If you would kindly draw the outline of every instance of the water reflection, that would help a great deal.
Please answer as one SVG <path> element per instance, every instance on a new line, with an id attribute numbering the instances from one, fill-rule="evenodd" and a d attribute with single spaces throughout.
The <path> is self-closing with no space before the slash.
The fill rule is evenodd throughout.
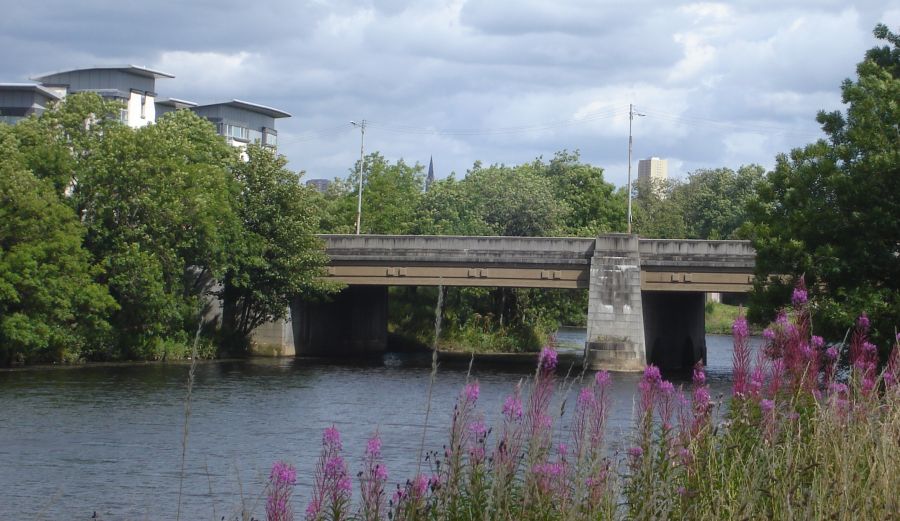
<path id="1" fill-rule="evenodd" d="M 147 365 L 5 371 L 0 373 L 0 487 L 5 493 L 0 505 L 0 519 L 88 519 L 95 510 L 104 519 L 171 519 L 176 510 L 187 364 Z M 259 517 L 264 501 L 259 497 L 272 462 L 282 458 L 298 466 L 297 500 L 307 495 L 322 430 L 333 424 L 341 430 L 351 471 L 355 472 L 368 436 L 376 429 L 381 433 L 391 482 L 403 481 L 415 471 L 415 457 L 421 437 L 429 375 L 429 356 L 420 357 L 387 356 L 384 363 L 335 365 L 302 360 L 262 360 L 200 363 L 196 371 L 182 513 L 185 519 L 208 519 L 234 515 L 242 502 Z M 531 377 L 532 365 L 474 364 L 472 376 L 481 381 L 480 409 L 489 423 L 498 417 L 504 399 L 520 379 Z M 466 378 L 468 364 L 441 364 L 435 383 L 426 449 L 437 449 L 443 443 L 453 403 Z M 630 425 L 637 374 L 614 375 L 611 395 L 613 399 L 609 439 L 620 446 Z M 728 393 L 731 357 L 730 338 L 711 336 L 707 338 L 712 395 Z M 563 417 L 557 424 L 565 429 L 569 417 Z"/>

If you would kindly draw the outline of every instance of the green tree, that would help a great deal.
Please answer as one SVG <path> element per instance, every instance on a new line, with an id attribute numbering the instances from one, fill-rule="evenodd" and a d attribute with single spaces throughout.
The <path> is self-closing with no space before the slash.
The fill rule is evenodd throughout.
<path id="1" fill-rule="evenodd" d="M 240 225 L 240 233 L 232 245 L 230 266 L 223 279 L 224 285 L 221 295 L 225 306 L 224 331 L 241 344 L 252 330 L 267 321 L 284 318 L 292 298 L 310 299 L 319 297 L 337 288 L 319 280 L 327 263 L 322 242 L 314 235 L 319 218 L 310 202 L 315 197 L 312 189 L 300 185 L 300 176 L 284 167 L 288 161 L 282 156 L 277 156 L 271 149 L 253 144 L 247 148 L 247 161 L 233 166 L 233 175 L 238 184 L 236 211 Z"/>
<path id="2" fill-rule="evenodd" d="M 101 271 L 90 262 L 90 256 L 82 247 L 83 230 L 74 212 L 60 200 L 51 183 L 37 178 L 25 166 L 25 156 L 20 153 L 12 129 L 0 124 L 0 365 L 15 361 L 70 361 L 93 355 L 102 357 L 109 345 L 109 325 L 105 319 L 108 313 L 115 309 L 115 303 L 103 286 L 93 281 Z"/>
<path id="3" fill-rule="evenodd" d="M 512 167 L 497 164 L 486 168 L 476 164 L 463 181 L 467 195 L 465 200 L 472 204 L 475 214 L 488 228 L 489 234 L 505 236 L 550 236 L 559 235 L 562 231 L 561 223 L 565 212 L 563 205 L 554 197 L 553 188 L 549 180 L 533 172 L 532 168 Z"/>
<path id="4" fill-rule="evenodd" d="M 687 237 L 687 228 L 685 222 L 685 212 L 682 198 L 678 196 L 676 189 L 679 185 L 677 181 L 671 180 L 646 179 L 635 182 L 634 189 L 632 231 L 642 237 L 649 238 L 674 239 Z"/>
<path id="5" fill-rule="evenodd" d="M 818 117 L 827 138 L 777 157 L 776 167 L 760 190 L 759 202 L 753 208 L 753 222 L 749 229 L 757 251 L 757 271 L 759 279 L 754 292 L 755 306 L 750 307 L 757 319 L 768 316 L 774 307 L 787 301 L 791 282 L 764 283 L 763 276 L 770 274 L 805 275 L 817 312 L 816 330 L 839 339 L 858 313 L 866 310 L 871 316 L 876 338 L 883 341 L 891 336 L 900 316 L 900 151 L 900 37 L 879 24 L 874 31 L 877 38 L 890 44 L 870 50 L 857 68 L 857 80 L 844 80 L 841 91 L 847 112 L 819 112 Z"/>
<path id="6" fill-rule="evenodd" d="M 760 165 L 747 165 L 739 168 L 736 172 L 728 168 L 702 169 L 689 174 L 687 181 L 676 186 L 673 191 L 673 197 L 678 199 L 683 212 L 686 238 L 718 240 L 738 238 L 738 230 L 746 222 L 750 203 L 756 196 L 757 187 L 765 179 L 765 171 Z"/>
<path id="7" fill-rule="evenodd" d="M 120 307 L 112 318 L 123 356 L 130 358 L 164 358 L 171 344 L 186 344 L 196 327 L 205 281 L 222 273 L 225 267 L 226 255 L 236 224 L 232 203 L 233 186 L 228 167 L 237 161 L 236 151 L 224 142 L 211 124 L 189 111 L 177 111 L 160 118 L 159 122 L 136 130 L 120 125 L 111 125 L 92 141 L 88 153 L 76 158 L 75 173 L 68 200 L 79 214 L 86 229 L 85 246 L 106 271 L 105 281 Z"/>
<path id="8" fill-rule="evenodd" d="M 374 152 L 365 157 L 363 172 L 361 233 L 372 234 L 410 234 L 416 224 L 416 209 L 424 188 L 424 177 L 422 165 L 408 165 L 401 159 L 391 165 L 379 152 Z M 346 180 L 336 179 L 331 185 L 325 197 L 330 216 L 323 219 L 323 230 L 332 233 L 354 233 L 358 203 L 359 161 Z"/>
<path id="9" fill-rule="evenodd" d="M 492 228 L 483 218 L 473 200 L 473 190 L 469 190 L 469 185 L 464 181 L 458 181 L 452 173 L 448 178 L 436 180 L 422 197 L 416 210 L 416 223 L 413 230 L 413 234 L 428 235 L 463 235 L 482 236 L 492 234 Z"/>
<path id="10" fill-rule="evenodd" d="M 564 150 L 556 153 L 550 161 L 546 163 L 540 158 L 519 168 L 527 169 L 550 181 L 553 196 L 563 208 L 563 231 L 564 235 L 592 237 L 605 233 L 625 231 L 627 202 L 624 192 L 617 192 L 614 185 L 605 181 L 602 168 L 582 163 L 578 150 L 571 153 Z"/>

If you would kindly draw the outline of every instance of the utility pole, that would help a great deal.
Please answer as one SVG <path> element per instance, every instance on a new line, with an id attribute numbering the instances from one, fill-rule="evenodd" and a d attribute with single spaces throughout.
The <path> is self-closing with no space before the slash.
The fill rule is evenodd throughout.
<path id="1" fill-rule="evenodd" d="M 627 233 L 632 234 L 632 183 L 631 179 L 632 147 L 633 143 L 632 134 L 632 122 L 635 116 L 644 116 L 644 114 L 634 112 L 633 104 L 629 104 L 629 125 L 628 148 L 627 190 L 628 192 L 627 219 Z"/>
<path id="2" fill-rule="evenodd" d="M 364 119 L 359 123 L 350 120 L 351 125 L 361 128 L 361 134 L 360 159 L 359 165 L 358 200 L 358 206 L 356 220 L 356 235 L 360 235 L 361 223 L 362 195 L 363 175 L 364 153 L 364 140 L 366 125 L 366 120 Z"/>

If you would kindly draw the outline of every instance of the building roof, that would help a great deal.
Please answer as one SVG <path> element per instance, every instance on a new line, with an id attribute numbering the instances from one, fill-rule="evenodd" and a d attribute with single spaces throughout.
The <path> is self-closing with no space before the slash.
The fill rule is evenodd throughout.
<path id="1" fill-rule="evenodd" d="M 36 81 L 43 81 L 47 78 L 55 75 L 93 70 L 117 70 L 137 75 L 155 79 L 166 78 L 174 78 L 174 75 L 160 71 L 151 69 L 145 67 L 132 65 L 102 65 L 96 66 L 57 71 L 41 74 L 30 78 Z"/>
<path id="2" fill-rule="evenodd" d="M 157 99 L 155 102 L 157 104 L 171 106 L 178 108 L 183 107 L 196 107 L 198 104 L 194 102 L 179 99 L 175 98 L 165 98 L 161 99 Z"/>
<path id="3" fill-rule="evenodd" d="M 275 118 L 280 118 L 291 117 L 291 114 L 284 111 L 263 105 L 257 104 L 235 99 L 225 102 L 208 104 L 199 106 L 200 107 L 223 106 L 229 106 L 246 110 L 266 115 Z"/>
<path id="4" fill-rule="evenodd" d="M 48 89 L 38 84 L 22 83 L 0 83 L 0 90 L 9 91 L 21 90 L 36 91 L 51 99 L 58 100 L 62 98 L 59 95 Z"/>

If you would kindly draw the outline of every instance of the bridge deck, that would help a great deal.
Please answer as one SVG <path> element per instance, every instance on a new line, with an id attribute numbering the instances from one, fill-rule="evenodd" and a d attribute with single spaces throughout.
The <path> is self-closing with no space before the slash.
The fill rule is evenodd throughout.
<path id="1" fill-rule="evenodd" d="M 599 240 L 584 238 L 476 237 L 431 236 L 322 235 L 329 258 L 328 278 L 352 285 L 424 285 L 556 288 L 588 288 L 590 280 L 590 266 Z M 747 241 L 709 241 L 641 239 L 638 244 L 641 263 L 641 289 L 655 291 L 702 291 L 741 292 L 750 290 L 756 255 Z"/>

